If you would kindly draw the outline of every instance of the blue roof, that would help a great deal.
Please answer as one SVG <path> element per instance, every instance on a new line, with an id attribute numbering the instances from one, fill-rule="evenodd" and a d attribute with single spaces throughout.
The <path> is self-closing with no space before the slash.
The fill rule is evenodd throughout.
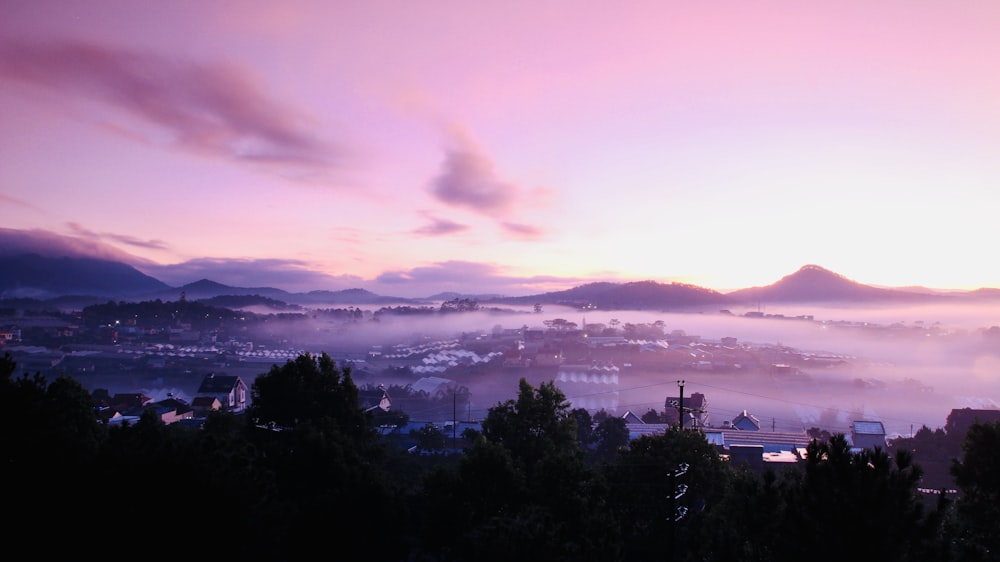
<path id="1" fill-rule="evenodd" d="M 885 430 L 882 422 L 876 421 L 853 421 L 855 434 L 877 435 L 881 436 L 885 435 Z"/>

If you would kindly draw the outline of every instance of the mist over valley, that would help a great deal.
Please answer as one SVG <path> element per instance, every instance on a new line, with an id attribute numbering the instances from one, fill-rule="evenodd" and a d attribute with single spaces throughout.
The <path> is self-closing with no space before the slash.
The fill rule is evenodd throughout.
<path id="1" fill-rule="evenodd" d="M 0 327 L 24 340 L 42 334 L 49 343 L 7 340 L 0 350 L 11 351 L 26 370 L 70 374 L 91 390 L 105 388 L 112 392 L 141 392 L 158 400 L 170 395 L 188 399 L 208 371 L 239 375 L 247 382 L 301 353 L 327 353 L 342 365 L 350 365 L 358 386 L 438 384 L 434 392 L 467 387 L 471 398 L 459 419 L 481 419 L 490 407 L 514 397 L 522 376 L 534 384 L 555 381 L 573 406 L 620 415 L 665 411 L 667 398 L 695 392 L 705 396 L 704 420 L 717 428 L 745 411 L 758 419 L 762 430 L 801 432 L 813 427 L 846 433 L 854 420 L 881 420 L 889 434 L 908 435 L 922 426 L 941 427 L 952 408 L 1000 408 L 1000 301 L 993 290 L 951 293 L 869 287 L 810 264 L 768 286 L 723 293 L 680 283 L 592 283 L 568 290 L 518 297 L 469 293 L 444 293 L 423 299 L 394 298 L 359 289 L 295 294 L 268 288 L 238 288 L 204 280 L 181 287 L 164 287 L 115 264 L 108 270 L 100 261 L 45 260 L 34 257 L 10 262 L 5 270 Z M 187 302 L 254 316 L 255 322 L 230 321 L 226 329 L 180 323 L 153 337 L 125 318 L 114 321 L 114 339 L 90 346 L 49 335 L 70 320 L 47 320 L 29 309 L 58 310 L 71 317 L 87 307 L 116 302 Z M 75 290 L 92 278 L 91 294 L 69 291 L 69 279 L 76 279 Z M 601 382 L 583 383 L 588 372 Z"/>

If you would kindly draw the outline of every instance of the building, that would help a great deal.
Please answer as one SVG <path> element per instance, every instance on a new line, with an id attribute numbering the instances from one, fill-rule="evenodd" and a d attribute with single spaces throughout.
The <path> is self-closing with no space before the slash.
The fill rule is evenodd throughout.
<path id="1" fill-rule="evenodd" d="M 948 435 L 964 436 L 972 425 L 978 423 L 993 423 L 1000 422 L 1000 410 L 996 409 L 981 409 L 964 408 L 960 409 L 953 409 L 948 416 L 946 422 L 945 429 Z"/>
<path id="2" fill-rule="evenodd" d="M 854 448 L 859 449 L 872 449 L 876 447 L 885 450 L 887 445 L 886 440 L 886 433 L 882 422 L 878 421 L 863 421 L 859 420 L 852 423 L 851 430 L 851 440 Z"/>
<path id="3" fill-rule="evenodd" d="M 216 397 L 219 401 L 224 411 L 242 412 L 248 404 L 248 387 L 239 376 L 229 375 L 220 375 L 210 372 L 203 380 L 197 391 L 197 396 Z"/>
<path id="4" fill-rule="evenodd" d="M 683 427 L 694 428 L 708 426 L 708 415 L 707 411 L 708 401 L 705 394 L 696 392 L 687 397 L 683 397 L 683 403 L 681 403 L 681 397 L 677 396 L 667 397 L 665 401 L 665 408 L 664 413 L 668 424 L 676 424 L 680 416 L 680 409 L 683 408 L 684 416 Z"/>
<path id="5" fill-rule="evenodd" d="M 749 414 L 747 410 L 743 410 L 739 415 L 734 418 L 731 423 L 731 427 L 738 430 L 747 431 L 760 431 L 760 420 L 751 414 Z"/>

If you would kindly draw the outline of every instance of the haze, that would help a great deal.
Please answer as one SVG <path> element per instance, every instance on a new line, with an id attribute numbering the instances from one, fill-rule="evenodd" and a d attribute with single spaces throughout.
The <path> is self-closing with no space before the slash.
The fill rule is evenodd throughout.
<path id="1" fill-rule="evenodd" d="M 804 352 L 845 357 L 843 366 L 805 368 L 803 377 L 785 377 L 751 371 L 728 373 L 687 370 L 674 373 L 651 372 L 640 368 L 622 369 L 619 386 L 578 395 L 567 391 L 567 398 L 581 408 L 604 403 L 612 413 L 663 411 L 666 396 L 678 396 L 678 380 L 685 380 L 685 396 L 697 391 L 708 397 L 710 422 L 718 426 L 746 409 L 761 420 L 763 430 L 802 431 L 814 427 L 847 432 L 854 419 L 880 419 L 891 434 L 908 435 L 922 426 L 941 428 L 952 408 L 1000 408 L 1000 306 L 941 306 L 861 308 L 802 307 L 769 311 L 784 318 L 745 318 L 745 310 L 732 310 L 730 315 L 712 311 L 701 313 L 666 313 L 623 311 L 587 311 L 547 306 L 538 315 L 529 309 L 504 308 L 502 313 L 468 313 L 428 318 L 386 317 L 380 321 L 346 325 L 320 321 L 298 322 L 275 328 L 299 345 L 298 349 L 316 353 L 325 351 L 342 361 L 357 359 L 356 372 L 365 374 L 364 355 L 376 345 L 387 351 L 394 345 L 416 345 L 480 334 L 487 340 L 496 328 L 545 328 L 544 321 L 559 318 L 582 325 L 649 324 L 662 320 L 666 335 L 678 330 L 707 342 L 718 342 L 725 337 L 736 337 L 740 345 L 775 348 L 783 346 Z M 516 396 L 518 374 L 516 370 L 477 376 L 433 375 L 456 380 L 472 389 L 473 408 L 462 416 L 481 417 L 489 407 Z M 398 377 L 379 373 L 359 375 L 359 384 L 409 384 L 423 375 Z M 546 382 L 552 378 L 542 377 L 532 383 Z M 811 314 L 812 320 L 794 317 Z"/>

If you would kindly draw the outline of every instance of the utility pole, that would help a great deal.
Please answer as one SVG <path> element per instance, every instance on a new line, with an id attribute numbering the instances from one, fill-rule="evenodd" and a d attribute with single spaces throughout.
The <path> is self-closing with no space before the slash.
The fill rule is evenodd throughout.
<path id="1" fill-rule="evenodd" d="M 679 401 L 677 406 L 679 423 L 679 428 L 683 430 L 684 412 L 684 393 L 683 393 L 685 381 L 683 380 L 678 380 L 677 383 L 679 386 Z"/>

